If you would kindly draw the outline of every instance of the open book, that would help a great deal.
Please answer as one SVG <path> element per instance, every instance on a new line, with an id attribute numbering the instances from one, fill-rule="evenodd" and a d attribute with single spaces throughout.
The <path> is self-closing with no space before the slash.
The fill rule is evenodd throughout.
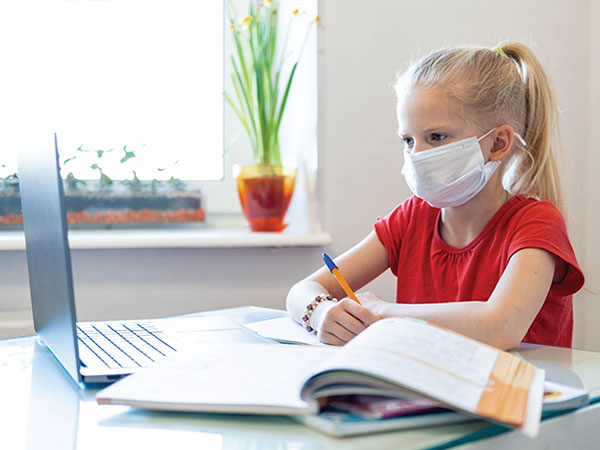
<path id="1" fill-rule="evenodd" d="M 542 408 L 544 372 L 516 356 L 496 349 L 430 323 L 410 318 L 389 318 L 376 322 L 342 348 L 259 344 L 206 345 L 190 353 L 173 358 L 158 366 L 146 369 L 115 383 L 97 394 L 99 404 L 124 404 L 147 409 L 208 412 L 305 415 L 318 413 L 324 399 L 339 395 L 374 395 L 401 398 L 423 398 L 433 400 L 445 407 L 494 422 L 522 429 L 526 435 L 535 436 L 538 431 Z"/>

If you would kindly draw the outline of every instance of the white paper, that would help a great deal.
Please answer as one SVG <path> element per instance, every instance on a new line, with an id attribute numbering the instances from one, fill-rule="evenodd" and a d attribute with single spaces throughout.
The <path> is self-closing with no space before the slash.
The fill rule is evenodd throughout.
<path id="1" fill-rule="evenodd" d="M 314 333 L 308 333 L 301 325 L 294 321 L 290 316 L 256 322 L 244 325 L 248 328 L 262 336 L 282 342 L 287 343 L 296 343 L 312 345 L 328 345 L 321 342 Z"/>
<path id="2" fill-rule="evenodd" d="M 546 380 L 544 384 L 544 390 L 554 393 L 551 395 L 544 395 L 543 406 L 545 410 L 561 409 L 563 406 L 568 407 L 576 407 L 581 405 L 585 405 L 588 401 L 589 392 L 585 389 L 581 387 L 574 387 Z"/>
<path id="3" fill-rule="evenodd" d="M 124 404 L 151 409 L 166 410 L 276 414 L 306 413 L 314 409 L 299 396 L 303 382 L 316 366 L 331 356 L 338 349 L 301 346 L 262 344 L 212 344 L 200 346 L 192 352 L 172 358 L 160 365 L 146 369 L 117 382 L 97 394 L 98 403 Z"/>

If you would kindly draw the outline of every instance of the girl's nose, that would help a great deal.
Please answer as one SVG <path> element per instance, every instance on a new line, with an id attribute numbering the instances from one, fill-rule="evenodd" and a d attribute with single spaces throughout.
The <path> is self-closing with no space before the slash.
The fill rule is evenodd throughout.
<path id="1" fill-rule="evenodd" d="M 413 153 L 416 153 L 434 148 L 431 145 L 425 142 L 415 141 L 413 147 Z"/>

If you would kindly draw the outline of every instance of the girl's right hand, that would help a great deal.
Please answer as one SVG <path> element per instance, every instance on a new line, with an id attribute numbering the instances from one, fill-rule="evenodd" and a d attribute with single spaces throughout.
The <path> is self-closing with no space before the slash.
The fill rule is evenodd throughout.
<path id="1" fill-rule="evenodd" d="M 323 343 L 340 346 L 345 344 L 374 322 L 383 318 L 383 316 L 373 313 L 369 309 L 358 304 L 349 298 L 346 298 L 336 303 L 332 302 L 323 302 L 315 309 L 312 315 L 311 325 L 317 331 L 317 335 Z"/>

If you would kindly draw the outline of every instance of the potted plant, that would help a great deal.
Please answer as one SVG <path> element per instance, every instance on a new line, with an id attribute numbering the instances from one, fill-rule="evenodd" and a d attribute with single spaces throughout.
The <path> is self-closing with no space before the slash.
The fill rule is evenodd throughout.
<path id="1" fill-rule="evenodd" d="M 234 92 L 225 94 L 225 99 L 235 113 L 243 127 L 250 142 L 253 154 L 254 165 L 237 166 L 235 170 L 238 191 L 243 212 L 252 231 L 282 231 L 285 227 L 284 219 L 293 193 L 296 173 L 295 169 L 283 167 L 280 149 L 279 130 L 298 63 L 307 42 L 306 38 L 296 55 L 290 70 L 284 73 L 284 61 L 288 58 L 287 47 L 290 26 L 302 13 L 296 9 L 291 15 L 283 45 L 278 45 L 278 21 L 279 9 L 278 1 L 262 0 L 249 0 L 249 15 L 236 20 L 230 13 L 230 28 L 233 37 L 234 49 L 231 59 L 231 82 Z M 318 15 L 307 28 L 306 37 L 313 25 L 319 22 Z"/>
<path id="2" fill-rule="evenodd" d="M 62 169 L 67 173 L 64 184 L 66 214 L 69 225 L 88 227 L 134 226 L 172 223 L 202 222 L 206 219 L 202 205 L 200 192 L 187 189 L 184 182 L 173 176 L 168 179 L 140 180 L 130 163 L 137 159 L 137 152 L 125 145 L 120 149 L 87 149 L 82 146 L 78 147 L 75 154 L 60 158 Z M 21 228 L 22 221 L 17 173 L 1 176 L 7 172 L 6 165 L 0 163 L 0 230 L 5 229 Z M 107 167 L 114 167 L 116 162 L 131 173 L 131 179 L 113 180 L 106 172 Z M 98 174 L 98 178 L 94 180 L 82 180 L 75 176 L 76 169 L 70 170 L 74 164 L 88 167 Z M 168 170 L 165 166 L 154 170 L 156 177 Z"/>
<path id="3" fill-rule="evenodd" d="M 70 224 L 103 225 L 132 225 L 166 223 L 197 222 L 205 221 L 199 192 L 188 191 L 182 181 L 172 176 L 167 180 L 142 180 L 138 178 L 137 170 L 130 164 L 139 159 L 138 152 L 125 145 L 119 149 L 87 149 L 82 146 L 78 147 L 76 153 L 62 161 L 63 170 L 68 171 L 66 178 L 65 201 L 67 212 L 67 219 Z M 99 175 L 96 180 L 79 180 L 69 168 L 75 161 L 87 166 Z M 106 167 L 114 167 L 118 164 L 131 174 L 131 179 L 113 180 L 106 172 Z M 156 176 L 164 174 L 167 168 L 160 167 L 153 170 Z"/>
<path id="4" fill-rule="evenodd" d="M 17 173 L 10 173 L 8 170 L 7 165 L 0 163 L 0 229 L 5 228 L 20 227 L 22 223 L 19 192 L 18 176 Z"/>

